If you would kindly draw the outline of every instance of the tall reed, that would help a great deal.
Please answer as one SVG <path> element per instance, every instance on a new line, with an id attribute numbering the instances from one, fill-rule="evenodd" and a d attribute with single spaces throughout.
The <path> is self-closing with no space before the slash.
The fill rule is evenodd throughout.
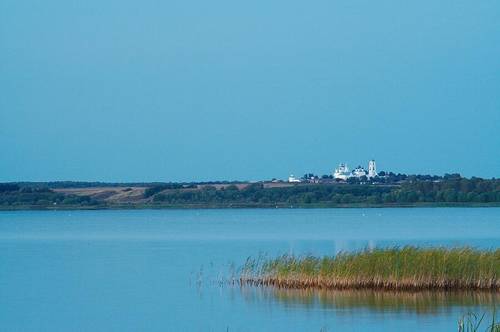
<path id="1" fill-rule="evenodd" d="M 500 332 L 500 323 L 496 319 L 496 310 L 493 308 L 492 313 L 491 321 L 486 322 L 485 319 L 486 313 L 480 316 L 479 316 L 474 313 L 469 313 L 461 317 L 458 322 L 458 332 L 477 332 L 481 331 L 490 332 Z"/>
<path id="2" fill-rule="evenodd" d="M 463 248 L 421 248 L 408 246 L 383 249 L 364 250 L 355 252 L 343 252 L 335 256 L 320 257 L 284 255 L 274 259 L 260 260 L 249 259 L 243 268 L 240 282 L 249 284 L 268 285 L 289 288 L 305 288 L 309 287 L 338 289 L 361 288 L 401 290 L 445 289 L 469 289 L 500 290 L 500 249 L 492 250 L 479 250 L 467 247 Z"/>

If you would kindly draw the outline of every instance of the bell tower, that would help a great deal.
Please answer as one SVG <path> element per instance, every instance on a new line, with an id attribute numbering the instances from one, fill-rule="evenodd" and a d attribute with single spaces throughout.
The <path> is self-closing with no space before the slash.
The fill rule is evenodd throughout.
<path id="1" fill-rule="evenodd" d="M 376 165 L 376 164 L 375 160 L 371 160 L 369 161 L 368 170 L 368 177 L 373 177 L 377 176 Z"/>

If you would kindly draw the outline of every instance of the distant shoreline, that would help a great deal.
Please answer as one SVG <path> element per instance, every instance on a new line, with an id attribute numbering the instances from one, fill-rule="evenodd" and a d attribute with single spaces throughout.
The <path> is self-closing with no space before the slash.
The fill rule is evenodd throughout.
<path id="1" fill-rule="evenodd" d="M 217 209 L 240 208 L 390 208 L 427 207 L 500 207 L 500 179 L 461 178 L 457 176 L 435 180 L 424 177 L 399 182 L 383 183 L 278 183 L 274 182 L 240 183 L 229 182 L 205 184 L 163 183 L 138 183 L 133 186 L 97 183 L 0 183 L 0 210 L 63 210 L 146 209 Z"/>
<path id="2" fill-rule="evenodd" d="M 491 208 L 500 207 L 500 202 L 493 202 L 491 203 L 423 203 L 401 204 L 314 204 L 292 205 L 280 204 L 274 205 L 254 204 L 256 205 L 244 204 L 234 205 L 221 204 L 217 205 L 203 204 L 165 205 L 143 204 L 113 205 L 91 206 L 71 206 L 69 205 L 55 206 L 23 205 L 19 206 L 0 206 L 0 212 L 5 211 L 53 211 L 98 210 L 186 210 L 205 209 L 209 210 L 214 209 L 300 209 L 342 209 L 365 208 L 369 209 L 390 208 L 485 208 Z"/>

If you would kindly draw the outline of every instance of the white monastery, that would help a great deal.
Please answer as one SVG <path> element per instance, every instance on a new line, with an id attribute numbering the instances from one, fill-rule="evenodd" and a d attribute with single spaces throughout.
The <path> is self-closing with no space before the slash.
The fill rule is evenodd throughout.
<path id="1" fill-rule="evenodd" d="M 333 178 L 339 180 L 346 181 L 350 178 L 360 178 L 365 176 L 369 179 L 377 176 L 376 165 L 375 159 L 368 162 L 368 170 L 367 170 L 361 166 L 356 167 L 354 170 L 350 171 L 350 170 L 346 163 L 342 163 L 334 170 L 333 174 Z M 295 177 L 293 174 L 288 177 L 288 183 L 299 183 L 307 180 Z"/>
<path id="2" fill-rule="evenodd" d="M 368 164 L 368 171 L 363 168 L 364 167 L 359 166 L 355 168 L 351 173 L 346 163 L 341 163 L 338 168 L 335 169 L 333 173 L 333 178 L 345 181 L 349 178 L 354 177 L 359 178 L 363 176 L 370 178 L 377 176 L 376 168 L 376 164 L 375 160 L 370 160 Z"/>

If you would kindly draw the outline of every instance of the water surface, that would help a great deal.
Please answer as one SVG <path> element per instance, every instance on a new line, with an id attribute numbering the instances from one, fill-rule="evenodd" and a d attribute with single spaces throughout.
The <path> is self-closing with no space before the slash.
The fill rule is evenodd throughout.
<path id="1" fill-rule="evenodd" d="M 272 289 L 231 286 L 220 282 L 232 274 L 237 275 L 237 267 L 243 264 L 247 257 L 263 254 L 271 256 L 287 253 L 323 255 L 367 247 L 400 245 L 445 246 L 467 245 L 482 248 L 500 248 L 500 208 L 401 208 L 392 209 L 160 210 L 118 211 L 56 211 L 0 212 L 0 325 L 4 331 L 311 331 L 329 330 L 356 331 L 362 330 L 383 331 L 419 330 L 432 331 L 454 331 L 458 317 L 469 310 L 482 311 L 498 302 L 498 294 L 442 293 L 409 294 L 361 292 L 288 291 Z"/>

